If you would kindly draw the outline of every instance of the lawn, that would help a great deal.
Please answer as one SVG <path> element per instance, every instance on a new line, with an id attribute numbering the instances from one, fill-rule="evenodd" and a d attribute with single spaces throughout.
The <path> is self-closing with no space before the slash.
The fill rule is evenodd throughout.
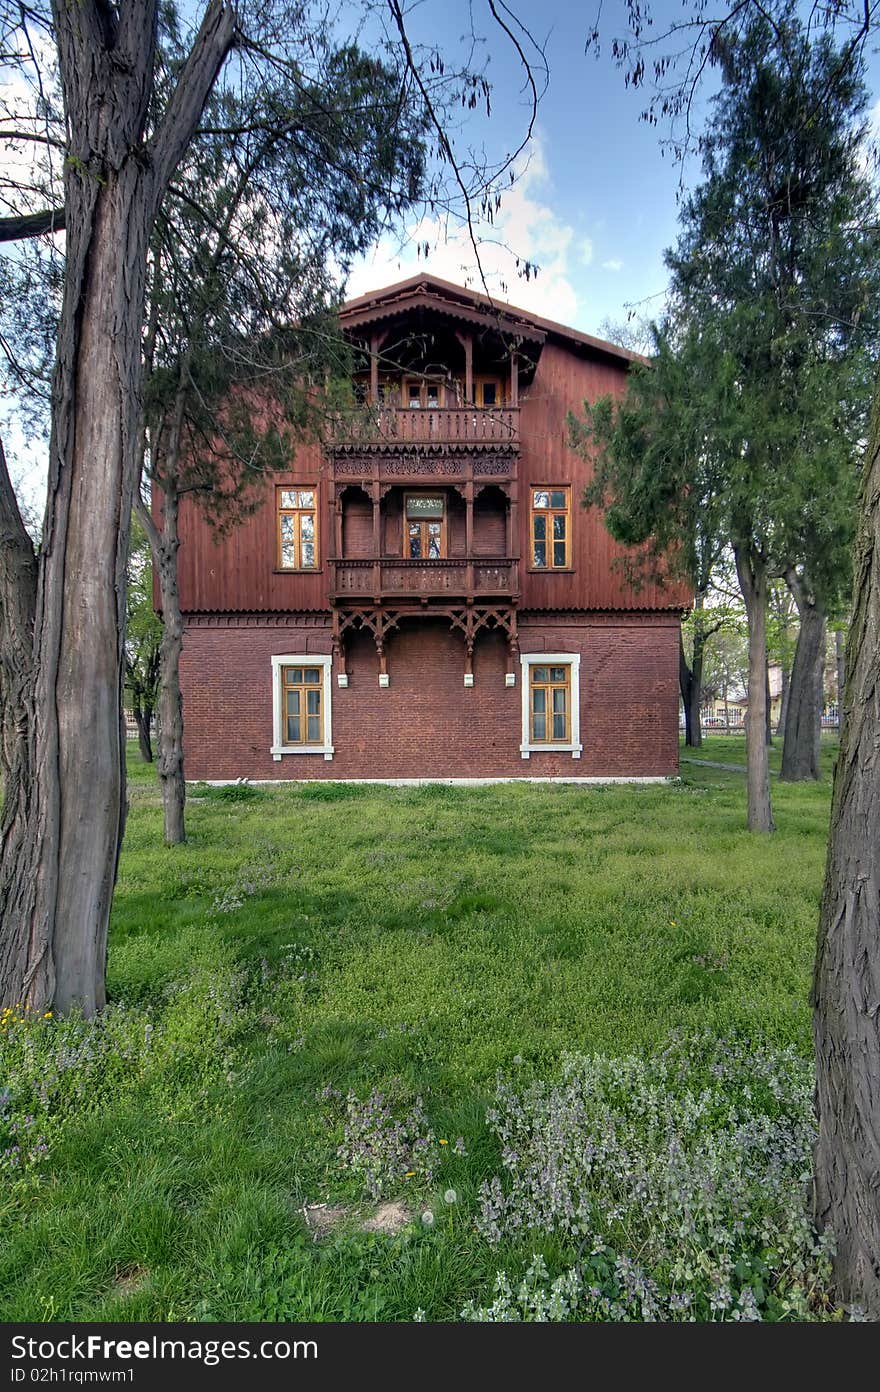
<path id="1" fill-rule="evenodd" d="M 808 997 L 831 785 L 772 785 L 778 832 L 758 839 L 744 830 L 744 777 L 686 763 L 680 783 L 635 787 L 530 786 L 390 788 L 321 784 L 249 790 L 193 788 L 186 847 L 164 848 L 154 774 L 130 752 L 131 804 L 110 936 L 108 1020 L 97 1031 L 48 1021 L 0 1034 L 0 1062 L 10 1075 L 40 1072 L 34 1095 L 49 1154 L 3 1189 L 0 1312 L 11 1320 L 410 1320 L 419 1308 L 431 1319 L 456 1318 L 468 1297 L 488 1298 L 499 1266 L 522 1273 L 536 1242 L 488 1244 L 475 1229 L 479 1184 L 500 1171 L 500 1146 L 484 1115 L 499 1073 L 525 1080 L 553 1075 L 566 1051 L 620 1055 L 661 1049 L 672 1030 L 708 1030 L 810 1055 Z M 374 1088 L 409 1109 L 419 1095 L 438 1158 L 433 1174 L 417 1170 L 384 1197 L 400 1199 L 415 1219 L 394 1236 L 360 1228 L 374 1210 L 356 1159 L 339 1159 L 345 1094 L 366 1100 Z M 716 735 L 694 756 L 742 763 L 742 740 Z M 303 1207 L 323 1203 L 339 1223 L 316 1241 Z M 549 1264 L 566 1258 L 565 1241 L 554 1235 L 539 1245 Z M 430 1229 L 417 1221 L 426 1208 L 437 1216 Z"/>

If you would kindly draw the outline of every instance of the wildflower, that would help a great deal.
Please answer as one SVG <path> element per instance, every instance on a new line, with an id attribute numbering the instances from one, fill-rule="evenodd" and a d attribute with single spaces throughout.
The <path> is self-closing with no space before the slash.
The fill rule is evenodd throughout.
<path id="1" fill-rule="evenodd" d="M 427 1210 L 422 1213 L 421 1218 L 422 1224 L 427 1228 L 433 1227 L 434 1221 L 434 1215 L 431 1210 Z"/>
<path id="2" fill-rule="evenodd" d="M 454 1205 L 457 1201 L 457 1192 L 451 1188 L 445 1191 L 444 1196 L 444 1201 L 449 1205 Z"/>
<path id="3" fill-rule="evenodd" d="M 454 1143 L 453 1148 L 454 1153 L 460 1156 L 464 1156 L 467 1154 L 463 1137 L 459 1136 Z"/>
<path id="4" fill-rule="evenodd" d="M 406 1178 L 410 1178 L 414 1177 L 415 1173 L 414 1171 L 410 1170 L 408 1171 L 407 1171 L 405 1176 Z"/>
<path id="5" fill-rule="evenodd" d="M 438 1143 L 442 1146 L 447 1146 L 449 1143 L 447 1139 L 440 1139 Z"/>

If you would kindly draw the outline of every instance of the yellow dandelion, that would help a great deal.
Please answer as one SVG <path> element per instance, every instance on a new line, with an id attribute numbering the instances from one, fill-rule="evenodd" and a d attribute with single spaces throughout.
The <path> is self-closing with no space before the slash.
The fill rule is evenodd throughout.
<path id="1" fill-rule="evenodd" d="M 446 1139 L 441 1139 L 440 1138 L 439 1143 L 441 1146 L 445 1146 L 449 1144 L 448 1140 Z"/>
<path id="2" fill-rule="evenodd" d="M 410 1178 L 414 1177 L 415 1172 L 413 1171 L 408 1171 L 405 1176 L 406 1178 Z"/>

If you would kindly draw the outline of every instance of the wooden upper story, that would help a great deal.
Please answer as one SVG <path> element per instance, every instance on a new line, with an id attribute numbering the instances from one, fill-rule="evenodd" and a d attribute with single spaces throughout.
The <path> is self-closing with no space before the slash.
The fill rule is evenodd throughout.
<path id="1" fill-rule="evenodd" d="M 605 529 L 601 515 L 580 505 L 591 466 L 568 445 L 567 413 L 606 394 L 621 395 L 635 354 L 431 277 L 421 276 L 346 304 L 340 321 L 356 352 L 351 405 L 334 417 L 324 443 L 298 448 L 289 469 L 267 482 L 265 505 L 217 542 L 195 506 L 184 506 L 181 517 L 180 583 L 183 612 L 278 614 L 374 603 L 415 604 L 429 613 L 431 603 L 501 601 L 529 610 L 681 609 L 690 602 L 684 585 L 630 587 L 617 561 L 622 554 Z"/>

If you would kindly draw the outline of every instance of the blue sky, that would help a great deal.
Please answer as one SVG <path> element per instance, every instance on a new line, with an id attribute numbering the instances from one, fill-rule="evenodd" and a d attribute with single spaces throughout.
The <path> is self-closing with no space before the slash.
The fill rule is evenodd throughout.
<path id="1" fill-rule="evenodd" d="M 550 77 L 540 108 L 530 159 L 523 162 L 518 184 L 505 195 L 497 230 L 515 253 L 539 263 L 540 273 L 530 284 L 517 277 L 513 256 L 490 244 L 480 253 L 491 290 L 514 303 L 587 332 L 598 333 L 604 322 L 625 323 L 630 304 L 647 314 L 659 311 L 666 277 L 662 251 L 676 240 L 676 196 L 683 170 L 660 147 L 668 131 L 639 121 L 646 94 L 625 87 L 623 73 L 612 62 L 610 39 L 621 24 L 623 0 L 606 0 L 602 13 L 603 51 L 599 61 L 583 50 L 596 13 L 590 0 L 521 0 L 515 8 L 545 47 Z M 413 241 L 433 244 L 427 263 L 393 238 L 385 238 L 374 254 L 355 267 L 348 286 L 353 296 L 403 278 L 425 267 L 450 280 L 477 285 L 473 253 L 460 232 L 445 243 L 439 225 L 409 229 Z M 491 41 L 489 74 L 493 82 L 493 116 L 470 126 L 493 154 L 505 151 L 525 127 L 520 74 L 511 47 L 496 28 Z M 431 36 L 446 54 L 455 52 L 457 35 L 467 32 L 469 5 L 462 0 L 427 0 L 411 10 L 408 23 L 416 37 Z M 680 18 L 681 0 L 658 0 L 654 32 L 661 30 L 663 17 Z M 484 0 L 472 0 L 476 23 L 488 36 L 494 28 Z M 701 93 L 697 124 L 710 113 L 711 75 Z M 880 68 L 875 57 L 871 64 L 873 95 L 880 93 Z M 700 174 L 694 161 L 684 173 L 692 183 Z M 435 32 L 438 12 L 444 15 L 443 33 Z"/>

